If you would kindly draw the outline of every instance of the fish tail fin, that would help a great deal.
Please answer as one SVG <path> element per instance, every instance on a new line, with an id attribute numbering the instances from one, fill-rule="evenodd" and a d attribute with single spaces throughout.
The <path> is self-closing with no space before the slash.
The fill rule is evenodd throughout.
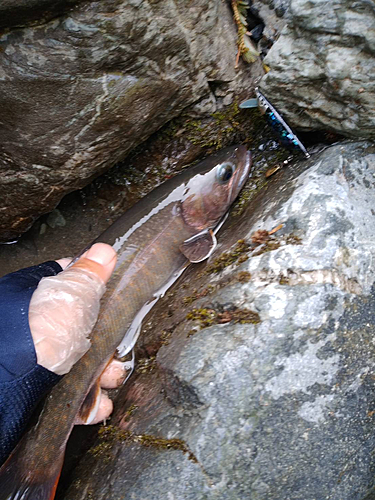
<path id="1" fill-rule="evenodd" d="M 39 471 L 33 468 L 32 464 L 27 466 L 28 462 L 27 458 L 22 453 L 22 448 L 18 445 L 0 469 L 0 500 L 54 500 L 56 490 L 60 475 L 64 457 L 64 450 L 61 454 L 61 457 L 56 457 L 50 468 Z"/>

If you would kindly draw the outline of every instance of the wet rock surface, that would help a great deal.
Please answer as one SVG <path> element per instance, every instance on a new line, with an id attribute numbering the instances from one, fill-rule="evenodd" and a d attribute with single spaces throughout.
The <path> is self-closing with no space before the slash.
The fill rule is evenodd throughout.
<path id="1" fill-rule="evenodd" d="M 101 2 L 85 1 L 48 2 L 34 0 L 30 3 L 6 1 L 0 8 L 3 30 L 0 36 L 0 99 L 2 111 L 0 125 L 2 139 L 0 153 L 0 237 L 3 241 L 15 239 L 30 226 L 37 216 L 52 210 L 65 194 L 82 187 L 124 158 L 136 146 L 191 104 L 197 103 L 196 113 L 213 113 L 251 87 L 255 68 L 243 64 L 235 71 L 237 33 L 229 5 L 225 2 L 195 0 L 186 4 L 182 2 L 128 1 L 106 0 Z M 13 24 L 27 27 L 12 28 Z M 19 18 L 11 13 L 17 10 Z"/>
<path id="2" fill-rule="evenodd" d="M 373 138 L 375 134 L 375 113 L 374 109 L 375 91 L 375 30 L 375 3 L 364 0 L 353 2 L 346 0 L 323 1 L 319 0 L 290 0 L 282 3 L 282 12 L 278 2 L 269 2 L 256 0 L 255 4 L 265 19 L 266 25 L 279 27 L 277 20 L 281 14 L 280 22 L 287 23 L 279 38 L 273 46 L 264 61 L 270 68 L 270 72 L 265 76 L 260 86 L 270 100 L 295 127 L 302 129 L 328 129 L 344 136 L 352 137 Z"/>
<path id="3" fill-rule="evenodd" d="M 375 295 L 374 287 L 375 147 L 369 143 L 343 143 L 329 148 L 309 159 L 278 171 L 242 212 L 236 209 L 220 234 L 219 247 L 207 263 L 191 266 L 177 285 L 160 301 L 146 320 L 138 348 L 138 370 L 119 394 L 110 423 L 100 428 L 99 437 L 69 478 L 71 486 L 61 483 L 59 497 L 67 500 L 132 498 L 175 499 L 302 499 L 361 500 L 374 486 L 374 388 L 375 348 L 373 340 Z"/>

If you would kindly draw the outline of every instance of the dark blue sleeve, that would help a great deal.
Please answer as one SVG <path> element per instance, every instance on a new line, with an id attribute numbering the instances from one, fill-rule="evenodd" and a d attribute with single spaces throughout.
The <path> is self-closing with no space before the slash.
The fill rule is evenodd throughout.
<path id="1" fill-rule="evenodd" d="M 63 270 L 57 262 L 51 261 L 40 265 L 24 269 L 7 275 L 0 279 L 0 464 L 5 460 L 19 439 L 36 405 L 41 398 L 61 377 L 38 365 L 34 346 L 28 321 L 29 305 L 32 295 L 43 277 L 56 275 Z"/>

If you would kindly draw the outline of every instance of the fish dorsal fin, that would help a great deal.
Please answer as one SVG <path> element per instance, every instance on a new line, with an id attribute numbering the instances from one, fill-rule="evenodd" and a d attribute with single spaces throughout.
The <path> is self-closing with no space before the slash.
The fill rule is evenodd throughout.
<path id="1" fill-rule="evenodd" d="M 217 246 L 217 241 L 215 236 L 212 230 L 205 230 L 184 241 L 180 246 L 180 251 L 188 258 L 190 262 L 197 263 L 202 261 L 208 258 Z"/>
<path id="2" fill-rule="evenodd" d="M 97 413 L 99 407 L 100 401 L 101 390 L 98 379 L 91 388 L 86 397 L 81 407 L 77 416 L 76 424 L 90 424 L 94 419 Z"/>

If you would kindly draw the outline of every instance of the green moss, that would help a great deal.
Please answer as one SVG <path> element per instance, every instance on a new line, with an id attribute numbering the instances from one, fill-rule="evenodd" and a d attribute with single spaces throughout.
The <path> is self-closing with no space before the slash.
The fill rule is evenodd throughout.
<path id="1" fill-rule="evenodd" d="M 189 331 L 187 335 L 187 339 L 188 338 L 194 335 L 194 334 L 198 331 L 193 329 Z"/>
<path id="2" fill-rule="evenodd" d="M 131 405 L 125 413 L 124 417 L 124 421 L 129 421 L 131 416 L 132 416 L 135 411 L 139 408 L 137 405 L 133 404 L 134 405 Z"/>
<path id="3" fill-rule="evenodd" d="M 238 122 L 234 120 L 239 114 L 240 113 L 240 109 L 237 102 L 235 100 L 233 103 L 224 110 L 218 111 L 214 113 L 211 116 L 216 120 L 217 124 L 221 124 L 226 121 L 231 123 L 234 126 L 239 126 Z"/>
<path id="4" fill-rule="evenodd" d="M 237 309 L 233 311 L 229 311 L 229 315 L 231 316 L 230 321 L 236 323 L 244 324 L 248 323 L 253 324 L 258 324 L 261 322 L 259 314 L 255 312 L 245 308 L 241 309 Z M 221 318 L 221 322 L 223 322 L 223 318 Z"/>
<path id="5" fill-rule="evenodd" d="M 186 444 L 183 440 L 177 438 L 171 439 L 161 438 L 145 434 L 140 435 L 133 435 L 132 438 L 133 441 L 141 444 L 142 446 L 154 448 L 158 450 L 168 450 L 172 449 L 175 450 L 179 450 L 188 455 L 189 460 L 197 463 L 198 461 L 194 454 L 189 450 Z"/>
<path id="6" fill-rule="evenodd" d="M 188 296 L 183 297 L 182 301 L 184 305 L 189 305 L 194 302 L 198 298 L 196 294 L 192 294 L 194 295 Z"/>
<path id="7" fill-rule="evenodd" d="M 213 263 L 207 266 L 204 272 L 206 274 L 215 273 L 219 273 L 225 268 L 235 263 L 239 264 L 239 263 L 243 262 L 248 259 L 247 253 L 250 249 L 250 244 L 244 240 L 240 238 L 237 242 L 233 250 L 226 252 L 222 253 L 219 257 L 214 260 Z"/>
<path id="8" fill-rule="evenodd" d="M 248 253 L 254 248 L 254 244 L 252 245 L 243 239 L 237 241 L 236 245 L 232 250 L 224 252 L 205 268 L 201 276 L 205 274 L 218 273 L 227 267 L 233 264 L 238 265 L 247 260 L 249 257 Z M 288 244 L 299 245 L 303 244 L 301 238 L 292 234 L 287 236 L 283 236 L 278 239 L 270 236 L 268 240 L 263 243 L 259 250 L 252 253 L 252 256 L 258 256 L 277 249 L 281 246 L 282 242 Z M 184 303 L 189 304 L 198 298 L 203 295 L 194 293 L 193 295 L 184 297 Z M 243 277 L 247 275 L 244 274 Z"/>
<path id="9" fill-rule="evenodd" d="M 237 264 L 238 265 L 241 263 L 246 261 L 247 259 L 248 261 L 248 256 L 246 255 L 240 255 L 242 256 L 238 257 Z"/>
<path id="10" fill-rule="evenodd" d="M 204 328 L 213 324 L 214 324 L 216 315 L 215 311 L 211 309 L 203 308 L 195 308 L 190 311 L 186 316 L 187 321 L 188 320 L 197 321 L 201 328 Z"/>
<path id="11" fill-rule="evenodd" d="M 237 278 L 238 282 L 243 283 L 250 281 L 251 277 L 251 275 L 250 273 L 246 271 L 241 271 L 237 276 Z"/>
<path id="12" fill-rule="evenodd" d="M 299 237 L 293 234 L 291 234 L 287 236 L 286 241 L 287 244 L 300 245 L 302 245 L 302 239 Z"/>
<path id="13" fill-rule="evenodd" d="M 212 114 L 211 117 L 215 120 L 203 118 L 199 120 L 187 120 L 184 125 L 188 132 L 187 139 L 194 144 L 198 145 L 205 148 L 211 148 L 220 149 L 232 142 L 237 134 L 243 132 L 243 140 L 245 137 L 244 128 L 245 122 L 248 127 L 248 123 L 237 119 L 237 116 L 241 113 L 236 100 L 232 104 L 223 109 Z"/>
<path id="14" fill-rule="evenodd" d="M 137 434 L 112 426 L 105 426 L 100 429 L 98 433 L 101 443 L 90 450 L 91 454 L 97 457 L 106 458 L 102 456 L 104 455 L 108 457 L 108 453 L 113 447 L 116 442 L 125 443 L 137 443 L 145 447 L 160 450 L 179 450 L 188 455 L 188 459 L 198 464 L 198 462 L 194 454 L 189 449 L 185 442 L 179 438 L 168 439 L 147 434 Z"/>
<path id="15" fill-rule="evenodd" d="M 184 305 L 189 305 L 193 302 L 198 299 L 206 296 L 213 291 L 213 290 L 217 288 L 213 285 L 208 285 L 208 286 L 199 292 L 198 291 L 197 289 L 194 289 L 192 295 L 183 297 L 182 301 Z"/>
<path id="16" fill-rule="evenodd" d="M 278 249 L 283 241 L 287 244 L 297 245 L 301 245 L 302 241 L 300 237 L 295 235 L 291 234 L 289 235 L 280 237 L 280 239 L 270 238 L 265 242 L 263 244 L 258 251 L 255 251 L 251 256 L 258 256 L 271 251 Z"/>
<path id="17" fill-rule="evenodd" d="M 136 373 L 138 373 L 143 374 L 152 372 L 156 367 L 156 356 L 152 356 L 148 358 L 143 358 L 139 359 L 137 365 L 136 369 Z"/>
<path id="18" fill-rule="evenodd" d="M 88 452 L 96 458 L 100 457 L 104 462 L 104 463 L 108 463 L 111 459 L 112 455 L 113 442 L 105 441 L 104 441 L 93 447 Z"/>
<path id="19" fill-rule="evenodd" d="M 281 241 L 275 240 L 276 239 L 271 239 L 266 242 L 263 245 L 259 250 L 253 253 L 253 256 L 258 256 L 277 249 L 281 246 Z"/>
<path id="20" fill-rule="evenodd" d="M 112 425 L 107 425 L 109 426 L 104 426 L 99 429 L 98 434 L 100 438 L 104 441 L 110 442 L 117 441 L 124 441 L 128 440 L 131 435 L 131 432 L 126 430 L 121 429 Z"/>
<path id="21" fill-rule="evenodd" d="M 218 312 L 212 309 L 198 308 L 192 310 L 186 317 L 186 319 L 198 322 L 201 329 L 208 327 L 215 324 L 222 324 L 231 322 L 244 324 L 245 323 L 257 324 L 261 321 L 258 313 L 245 308 L 242 309 L 236 308 L 222 312 Z M 188 337 L 196 333 L 193 329 L 188 333 Z"/>
<path id="22" fill-rule="evenodd" d="M 174 138 L 179 131 L 183 128 L 184 118 L 183 116 L 178 116 L 170 121 L 160 129 L 157 133 L 159 139 L 170 139 Z"/>
<path id="23" fill-rule="evenodd" d="M 219 123 L 225 120 L 226 118 L 225 114 L 223 112 L 219 111 L 214 113 L 211 116 Z"/>
<path id="24" fill-rule="evenodd" d="M 163 330 L 159 338 L 160 338 L 160 341 L 161 345 L 169 345 L 169 341 L 172 334 L 172 331 Z"/>
<path id="25" fill-rule="evenodd" d="M 241 215 L 249 203 L 267 184 L 267 180 L 263 177 L 259 177 L 256 181 L 256 188 L 249 186 L 251 185 L 246 185 L 241 191 L 235 203 L 232 208 L 231 215 L 236 216 Z"/>

